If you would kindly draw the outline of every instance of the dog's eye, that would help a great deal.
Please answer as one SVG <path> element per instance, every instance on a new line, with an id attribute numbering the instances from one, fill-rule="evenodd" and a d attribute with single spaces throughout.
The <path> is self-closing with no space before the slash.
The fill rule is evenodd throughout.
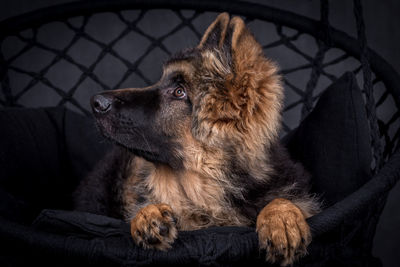
<path id="1" fill-rule="evenodd" d="M 187 95 L 186 94 L 185 90 L 181 87 L 177 87 L 173 92 L 174 97 L 179 98 L 183 98 Z"/>

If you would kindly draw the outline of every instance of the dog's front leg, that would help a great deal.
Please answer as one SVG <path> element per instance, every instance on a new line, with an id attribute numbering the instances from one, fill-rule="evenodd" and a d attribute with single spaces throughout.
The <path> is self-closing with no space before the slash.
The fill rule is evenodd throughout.
<path id="1" fill-rule="evenodd" d="M 136 244 L 143 246 L 145 248 L 154 248 L 160 250 L 166 250 L 170 248 L 177 236 L 176 220 L 173 212 L 170 206 L 166 204 L 150 204 L 139 210 L 136 215 L 131 221 L 131 234 Z"/>
<path id="2" fill-rule="evenodd" d="M 291 264 L 300 257 L 306 254 L 307 245 L 311 242 L 311 236 L 309 227 L 305 219 L 306 219 L 299 207 L 298 207 L 290 201 L 282 198 L 277 198 L 272 201 L 262 209 L 257 218 L 256 228 L 258 235 L 260 248 L 265 249 L 267 254 L 266 257 L 267 261 L 274 263 L 278 263 L 282 266 L 290 265 Z"/>

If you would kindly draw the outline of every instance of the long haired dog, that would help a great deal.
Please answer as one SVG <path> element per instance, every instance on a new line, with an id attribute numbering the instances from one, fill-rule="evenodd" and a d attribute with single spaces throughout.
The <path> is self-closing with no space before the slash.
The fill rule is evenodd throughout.
<path id="1" fill-rule="evenodd" d="M 234 225 L 241 226 L 255 226 L 259 237 L 260 248 L 267 249 L 267 261 L 288 265 L 305 253 L 311 238 L 310 231 L 305 219 L 318 212 L 319 204 L 309 193 L 310 179 L 302 166 L 291 161 L 278 139 L 283 92 L 276 66 L 264 56 L 261 48 L 240 17 L 229 18 L 228 13 L 223 13 L 209 26 L 197 47 L 177 53 L 165 63 L 160 81 L 150 87 L 122 89 L 105 92 L 94 96 L 91 103 L 98 126 L 104 135 L 117 144 L 112 153 L 99 163 L 92 174 L 82 182 L 75 195 L 77 209 L 124 219 L 131 222 L 131 231 L 134 241 L 145 248 L 169 249 L 176 238 L 179 230 L 191 230 L 214 226 Z"/>

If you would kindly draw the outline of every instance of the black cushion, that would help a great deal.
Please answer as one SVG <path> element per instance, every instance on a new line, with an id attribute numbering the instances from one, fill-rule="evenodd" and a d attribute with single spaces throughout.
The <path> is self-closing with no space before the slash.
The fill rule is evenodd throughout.
<path id="1" fill-rule="evenodd" d="M 353 73 L 348 72 L 329 87 L 321 96 L 313 110 L 290 135 L 287 145 L 289 151 L 293 158 L 303 163 L 306 168 L 313 176 L 313 191 L 321 196 L 326 206 L 330 206 L 356 190 L 371 178 L 371 151 L 369 127 L 362 95 Z"/>
<path id="2" fill-rule="evenodd" d="M 16 108 L 0 110 L 0 123 L 2 129 L 0 133 L 0 214 L 14 220 L 32 220 L 43 207 L 64 209 L 71 208 L 71 191 L 78 185 L 78 180 L 86 175 L 107 149 L 106 144 L 95 128 L 92 119 L 79 115 L 64 108 L 27 109 Z"/>

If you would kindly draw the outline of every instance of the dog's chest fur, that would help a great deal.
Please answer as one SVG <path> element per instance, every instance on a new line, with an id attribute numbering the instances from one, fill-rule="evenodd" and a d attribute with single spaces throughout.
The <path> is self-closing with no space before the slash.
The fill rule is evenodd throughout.
<path id="1" fill-rule="evenodd" d="M 249 225 L 250 221 L 242 215 L 233 207 L 229 203 L 225 197 L 224 187 L 220 185 L 217 181 L 203 177 L 198 173 L 187 171 L 175 171 L 168 167 L 163 165 L 157 166 L 140 158 L 136 157 L 132 160 L 132 170 L 123 187 L 122 197 L 124 218 L 128 221 L 133 218 L 139 209 L 150 203 L 164 203 L 170 205 L 175 212 L 180 230 L 192 230 L 217 225 L 221 226 L 226 225 Z"/>

